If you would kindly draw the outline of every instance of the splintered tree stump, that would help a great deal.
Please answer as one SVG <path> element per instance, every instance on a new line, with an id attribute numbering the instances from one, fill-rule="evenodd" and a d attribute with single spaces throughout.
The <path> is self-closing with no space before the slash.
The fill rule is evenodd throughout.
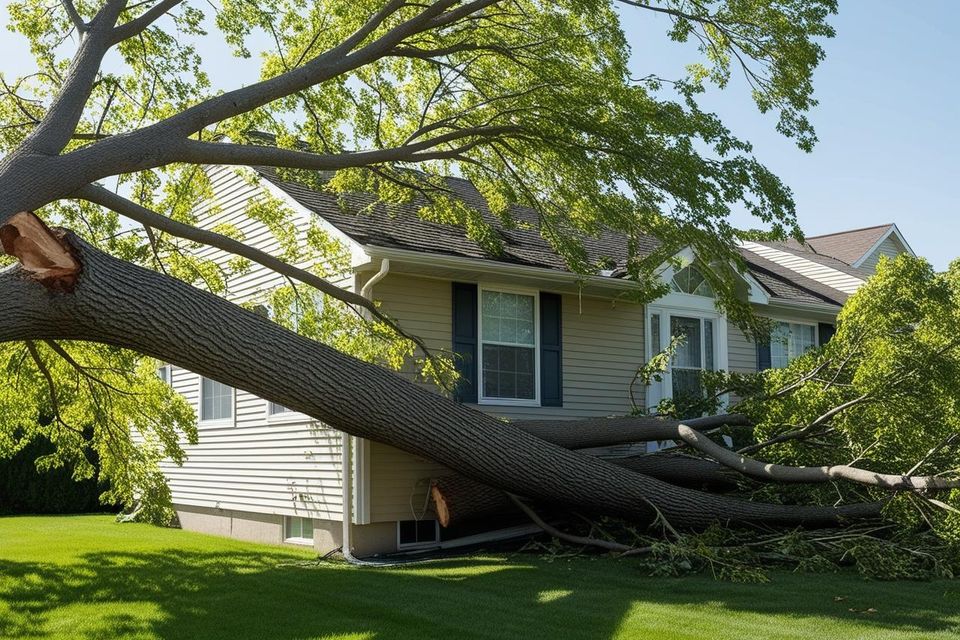
<path id="1" fill-rule="evenodd" d="M 505 492 L 461 475 L 453 474 L 431 480 L 431 497 L 440 526 L 447 527 L 454 523 L 487 517 L 503 515 L 519 511 Z"/>
<path id="2" fill-rule="evenodd" d="M 64 240 L 64 234 L 52 230 L 32 212 L 20 212 L 11 217 L 7 223 L 0 228 L 0 243 L 5 253 L 18 258 L 24 272 L 47 288 L 53 290 L 71 292 L 75 287 L 81 269 L 81 265 L 72 247 Z"/>

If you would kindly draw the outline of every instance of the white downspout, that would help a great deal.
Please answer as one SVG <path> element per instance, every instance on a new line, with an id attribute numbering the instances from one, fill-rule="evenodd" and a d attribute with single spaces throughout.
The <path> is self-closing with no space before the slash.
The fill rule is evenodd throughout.
<path id="1" fill-rule="evenodd" d="M 380 270 L 365 283 L 361 290 L 360 295 L 368 300 L 372 300 L 372 294 L 373 286 L 382 280 L 390 272 L 390 263 L 389 259 L 384 258 L 381 262 Z"/>
<path id="2" fill-rule="evenodd" d="M 355 557 L 352 552 L 352 543 L 351 539 L 353 510 L 353 436 L 342 432 L 341 449 L 342 481 L 342 555 L 349 563 L 362 565 L 373 564 L 380 567 L 380 563 L 369 563 Z M 372 301 L 373 286 L 384 278 L 390 271 L 390 260 L 382 259 L 379 271 L 361 288 L 361 296 Z"/>

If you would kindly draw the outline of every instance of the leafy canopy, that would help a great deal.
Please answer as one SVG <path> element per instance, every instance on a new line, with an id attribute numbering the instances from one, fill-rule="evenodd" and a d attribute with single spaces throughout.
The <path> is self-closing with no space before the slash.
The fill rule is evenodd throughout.
<path id="1" fill-rule="evenodd" d="M 541 233 L 578 273 L 590 273 L 609 264 L 590 264 L 580 240 L 608 228 L 627 236 L 632 254 L 624 266 L 652 298 L 662 292 L 656 269 L 682 247 L 690 246 L 711 265 L 741 265 L 735 241 L 744 234 L 728 221 L 735 210 L 747 210 L 770 237 L 800 236 L 790 190 L 752 155 L 752 147 L 697 104 L 707 85 L 726 86 L 732 73 L 745 72 L 759 110 L 778 113 L 778 129 L 808 151 L 816 138 L 805 114 L 813 104 L 812 73 L 824 54 L 818 40 L 834 35 L 826 19 L 836 11 L 836 0 L 654 0 L 437 0 L 427 3 L 374 0 L 265 1 L 105 3 L 88 0 L 51 6 L 42 0 L 23 0 L 10 4 L 11 30 L 29 39 L 37 71 L 21 78 L 4 74 L 0 100 L 0 152 L 14 158 L 77 76 L 70 60 L 82 43 L 78 30 L 103 17 L 102 8 L 120 6 L 118 24 L 129 26 L 161 7 L 167 14 L 113 46 L 92 80 L 63 154 L 98 159 L 97 180 L 133 203 L 192 227 L 216 209 L 202 164 L 272 164 L 283 175 L 338 192 L 371 191 L 385 204 L 417 202 L 424 218 L 458 225 L 494 254 L 501 242 L 490 221 L 445 190 L 442 177 L 455 174 L 473 180 L 501 226 L 512 227 L 516 205 L 535 210 Z M 250 259 L 201 250 L 201 244 L 123 219 L 129 212 L 101 208 L 68 192 L 39 212 L 51 222 L 69 227 L 103 250 L 225 296 L 231 280 L 251 269 Z M 247 302 L 270 306 L 277 321 L 364 358 L 398 368 L 415 346 L 383 325 L 363 323 L 351 307 L 329 296 L 319 299 L 291 286 Z M 293 230 L 289 211 L 267 198 L 252 204 L 247 214 L 274 235 L 288 264 L 312 263 L 321 278 L 343 274 L 342 249 L 319 229 Z M 666 37 L 694 45 L 686 78 L 660 79 L 654 60 L 640 73 L 631 68 L 629 40 L 620 17 L 625 12 L 671 20 Z M 84 447 L 114 438 L 133 447 L 132 438 L 98 421 L 93 392 L 77 385 L 75 393 L 65 394 L 59 410 L 78 412 L 74 420 L 102 431 L 89 442 L 57 436 L 57 419 L 43 433 L 62 445 L 66 459 L 79 460 Z M 239 98 L 216 102 L 221 90 L 236 89 L 221 69 L 213 74 L 203 60 L 208 47 L 225 41 L 242 66 L 259 59 L 261 81 Z M 192 420 L 181 411 L 165 414 L 160 427 L 136 421 L 135 405 L 118 403 L 114 421 L 155 435 L 165 456 L 180 458 L 173 433 L 192 434 Z M 737 323 L 749 325 L 752 316 L 722 267 L 709 274 L 719 303 Z M 100 452 L 110 479 L 128 502 L 148 490 L 120 477 L 130 449 Z M 130 354 L 90 346 L 86 356 L 134 376 L 153 369 Z M 16 344 L 5 348 L 8 379 L 40 381 L 38 364 Z M 119 144 L 167 126 L 188 108 L 199 106 L 193 121 L 127 156 Z M 38 387 L 31 387 L 34 401 L 0 427 L 8 438 L 30 415 L 49 416 L 53 408 Z M 311 152 L 270 161 L 252 130 L 267 132 L 281 149 Z M 170 394 L 145 379 L 132 383 L 157 411 Z M 55 387 L 70 386 L 75 375 L 49 352 Z M 652 256 L 635 251 L 643 237 L 653 235 L 662 243 Z M 441 360 L 429 360 L 426 374 L 442 379 L 450 374 Z M 231 140 L 242 147 L 185 145 L 191 141 Z M 239 229 L 221 225 L 218 233 L 246 242 Z M 291 321 L 298 312 L 315 320 Z"/>

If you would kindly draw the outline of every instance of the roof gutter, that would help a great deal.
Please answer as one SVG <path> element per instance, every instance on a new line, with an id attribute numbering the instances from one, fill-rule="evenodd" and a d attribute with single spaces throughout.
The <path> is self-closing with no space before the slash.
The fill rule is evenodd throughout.
<path id="1" fill-rule="evenodd" d="M 406 261 L 430 266 L 467 269 L 475 271 L 512 276 L 525 276 L 569 284 L 579 283 L 611 289 L 635 291 L 639 289 L 638 283 L 632 280 L 594 275 L 584 275 L 542 267 L 499 262 L 483 259 L 433 254 L 410 250 L 383 247 L 371 245 L 363 245 L 363 250 L 372 258 L 391 259 L 398 262 Z"/>
<path id="2" fill-rule="evenodd" d="M 842 308 L 842 305 L 838 305 L 829 303 L 815 303 L 795 302 L 771 298 L 769 304 L 772 307 L 777 307 L 820 312 L 827 313 L 836 316 Z"/>

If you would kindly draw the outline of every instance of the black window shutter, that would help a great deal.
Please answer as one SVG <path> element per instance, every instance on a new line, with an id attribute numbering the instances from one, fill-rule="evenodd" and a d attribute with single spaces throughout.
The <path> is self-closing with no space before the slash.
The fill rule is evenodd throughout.
<path id="1" fill-rule="evenodd" d="M 757 367 L 758 371 L 763 371 L 771 368 L 772 364 L 771 353 L 771 346 L 769 341 L 763 344 L 759 343 L 757 345 Z"/>
<path id="2" fill-rule="evenodd" d="M 553 293 L 540 292 L 540 390 L 542 406 L 562 406 L 563 402 L 562 393 L 563 386 L 562 377 L 562 345 L 561 296 Z"/>
<path id="3" fill-rule="evenodd" d="M 824 345 L 832 338 L 836 331 L 835 325 L 828 323 L 818 323 L 818 338 L 820 346 Z"/>
<path id="4" fill-rule="evenodd" d="M 478 290 L 476 284 L 454 282 L 452 289 L 453 351 L 456 355 L 455 367 L 461 378 L 454 395 L 455 399 L 461 402 L 477 403 L 478 399 L 477 351 L 478 347 Z"/>

